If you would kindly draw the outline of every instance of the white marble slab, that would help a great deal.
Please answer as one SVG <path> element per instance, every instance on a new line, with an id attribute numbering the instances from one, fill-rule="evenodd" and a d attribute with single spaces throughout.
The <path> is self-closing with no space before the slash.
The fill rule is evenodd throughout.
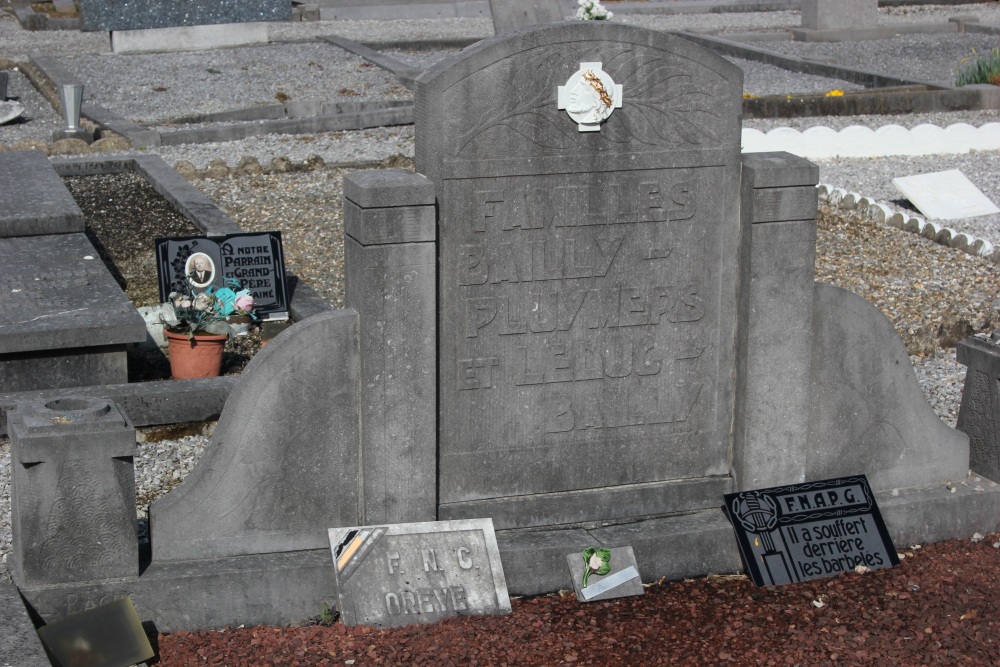
<path id="1" fill-rule="evenodd" d="M 1000 209 L 970 181 L 959 169 L 904 177 L 894 178 L 892 182 L 901 193 L 905 196 L 929 219 L 951 220 L 982 216 L 1000 213 Z"/>

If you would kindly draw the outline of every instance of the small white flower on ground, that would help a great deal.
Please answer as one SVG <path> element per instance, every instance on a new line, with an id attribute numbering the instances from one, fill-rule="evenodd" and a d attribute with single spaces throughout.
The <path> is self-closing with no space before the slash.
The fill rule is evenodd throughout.
<path id="1" fill-rule="evenodd" d="M 583 20 L 609 20 L 613 17 L 613 13 L 609 11 L 601 5 L 599 0 L 578 0 L 579 7 L 576 14 L 577 18 Z"/>

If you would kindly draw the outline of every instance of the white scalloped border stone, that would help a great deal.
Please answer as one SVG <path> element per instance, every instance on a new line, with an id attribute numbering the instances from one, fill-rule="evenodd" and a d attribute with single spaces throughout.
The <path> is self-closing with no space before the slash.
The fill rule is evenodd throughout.
<path id="1" fill-rule="evenodd" d="M 983 257 L 1000 265 L 1000 248 L 995 247 L 989 240 L 976 238 L 968 233 L 961 233 L 949 227 L 942 227 L 939 223 L 927 221 L 921 216 L 894 209 L 887 204 L 829 184 L 819 183 L 817 187 L 820 200 L 827 202 L 830 206 L 854 211 L 878 223 L 920 235 L 937 243 L 960 250 L 971 255 Z"/>
<path id="2" fill-rule="evenodd" d="M 1000 149 L 1000 122 L 990 122 L 978 128 L 962 122 L 944 128 L 931 124 L 922 124 L 910 129 L 897 125 L 888 125 L 876 129 L 855 125 L 837 131 L 825 126 L 815 126 L 802 131 L 787 127 L 775 128 L 765 133 L 759 130 L 748 128 L 742 129 L 742 148 L 744 153 L 784 151 L 809 159 L 826 159 L 840 157 L 875 157 L 947 154 L 963 154 L 974 150 L 979 151 Z"/>

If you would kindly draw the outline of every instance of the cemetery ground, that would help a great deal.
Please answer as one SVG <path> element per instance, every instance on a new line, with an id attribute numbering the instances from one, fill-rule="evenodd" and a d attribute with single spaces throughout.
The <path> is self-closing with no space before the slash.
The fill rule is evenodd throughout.
<path id="1" fill-rule="evenodd" d="M 973 540 L 954 540 L 931 545 L 896 545 L 903 558 L 899 567 L 773 588 L 757 588 L 742 574 L 646 585 L 644 596 L 581 605 L 571 592 L 513 600 L 510 616 L 447 619 L 431 626 L 415 625 L 385 630 L 336 623 L 293 628 L 232 628 L 194 633 L 181 632 L 158 637 L 159 666 L 206 665 L 270 667 L 326 665 L 448 665 L 452 666 L 651 665 L 813 666 L 826 665 L 993 665 L 1000 661 L 997 626 L 1000 621 L 1000 534 Z"/>

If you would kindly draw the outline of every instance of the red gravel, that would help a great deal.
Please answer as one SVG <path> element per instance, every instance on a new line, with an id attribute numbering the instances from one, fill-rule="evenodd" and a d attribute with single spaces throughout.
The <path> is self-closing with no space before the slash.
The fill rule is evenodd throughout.
<path id="1" fill-rule="evenodd" d="M 918 549 L 899 549 L 906 557 L 897 568 L 861 574 L 847 573 L 834 578 L 769 589 L 757 589 L 744 577 L 715 577 L 649 585 L 645 597 L 580 605 L 571 594 L 515 599 L 511 616 L 448 619 L 436 624 L 381 630 L 340 625 L 285 628 L 256 627 L 194 633 L 180 632 L 159 637 L 160 666 L 214 665 L 262 667 L 328 665 L 562 665 L 835 665 L 1000 665 L 1000 549 L 992 546 L 1000 540 L 999 533 L 980 541 L 954 540 Z"/>

